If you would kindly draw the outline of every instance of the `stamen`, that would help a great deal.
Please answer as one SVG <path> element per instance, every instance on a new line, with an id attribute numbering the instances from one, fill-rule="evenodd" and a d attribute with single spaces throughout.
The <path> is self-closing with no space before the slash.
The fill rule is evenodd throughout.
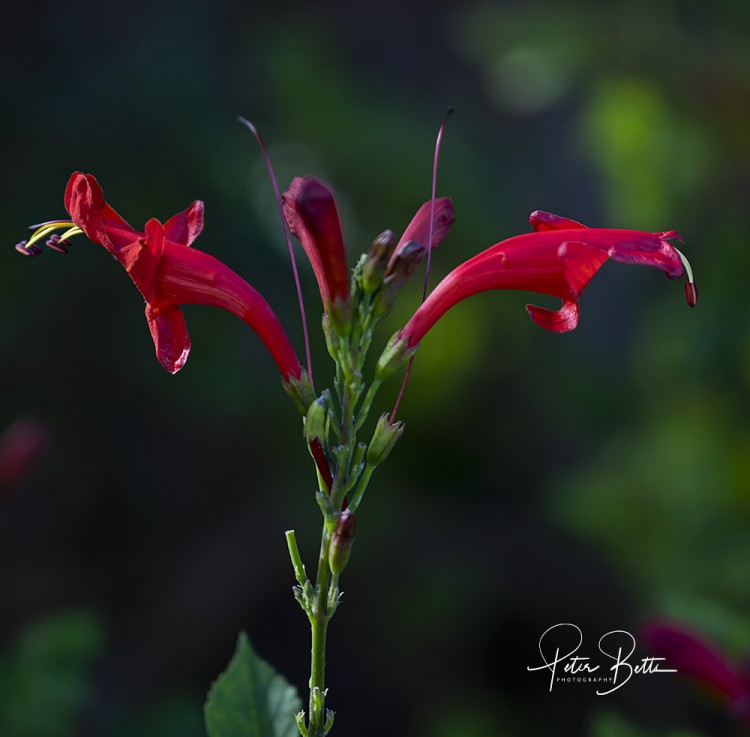
<path id="1" fill-rule="evenodd" d="M 22 241 L 16 245 L 16 250 L 24 255 L 30 256 L 39 255 L 43 249 L 37 243 L 43 240 L 48 247 L 61 253 L 67 253 L 71 244 L 68 238 L 84 232 L 73 222 L 69 220 L 54 220 L 37 224 L 29 227 L 33 232 L 27 241 Z M 54 231 L 65 229 L 62 234 L 53 233 Z"/>
<path id="2" fill-rule="evenodd" d="M 680 250 L 673 246 L 672 246 L 682 261 L 686 274 L 687 280 L 685 284 L 685 291 L 687 303 L 691 307 L 695 307 L 698 300 L 698 291 L 697 286 L 694 280 L 692 269 L 688 260 Z"/>
<path id="3" fill-rule="evenodd" d="M 28 226 L 28 230 L 34 231 L 43 227 L 52 226 L 69 226 L 73 225 L 72 221 L 66 220 L 58 220 L 54 220 L 46 221 Z"/>
<path id="4" fill-rule="evenodd" d="M 449 107 L 443 119 L 437 136 L 433 161 L 430 214 L 427 249 L 427 255 L 425 275 L 422 299 L 422 303 L 426 300 L 428 289 L 429 276 L 431 261 L 432 244 L 433 238 L 437 172 L 440 147 L 443 134 L 449 117 L 454 111 L 454 107 Z M 411 355 L 401 387 L 388 423 L 392 425 L 396 419 L 396 415 L 410 375 L 415 355 Z"/>
<path id="5" fill-rule="evenodd" d="M 75 223 L 69 220 L 52 220 L 30 226 L 29 229 L 33 231 L 28 240 L 23 240 L 15 245 L 16 251 L 25 256 L 33 257 L 42 253 L 42 249 L 38 242 L 44 240 L 46 246 L 53 250 L 66 255 L 71 242 L 67 238 L 84 233 Z M 62 235 L 53 231 L 65 229 Z"/>
<path id="6" fill-rule="evenodd" d="M 15 249 L 21 254 L 28 257 L 32 257 L 36 254 L 26 246 L 29 241 L 23 240 L 15 244 Z"/>
<path id="7" fill-rule="evenodd" d="M 436 188 L 437 172 L 440 148 L 442 138 L 447 122 L 449 116 L 454 112 L 454 108 L 450 107 L 447 111 L 443 119 L 437 136 L 433 164 L 430 213 L 429 232 L 427 247 L 427 256 L 425 277 L 423 290 L 422 303 L 426 300 L 428 288 L 434 226 L 434 219 L 436 195 Z"/>
<path id="8" fill-rule="evenodd" d="M 255 125 L 239 115 L 238 120 L 249 129 L 256 139 L 259 145 L 267 167 L 274 191 L 275 196 L 286 239 L 297 293 L 304 339 L 307 367 L 307 372 L 314 392 L 314 388 L 311 358 L 310 343 L 302 291 L 288 224 L 284 216 L 280 192 L 275 174 L 264 142 Z"/>
<path id="9" fill-rule="evenodd" d="M 46 246 L 53 250 L 63 254 L 68 254 L 68 248 L 71 244 L 70 241 L 62 239 L 59 234 L 53 234 L 45 243 Z"/>

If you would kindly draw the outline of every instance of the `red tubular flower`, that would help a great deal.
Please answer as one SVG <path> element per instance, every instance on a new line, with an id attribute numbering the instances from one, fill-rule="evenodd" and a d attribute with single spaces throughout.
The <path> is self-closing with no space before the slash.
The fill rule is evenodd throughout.
<path id="1" fill-rule="evenodd" d="M 283 208 L 290 230 L 300 242 L 312 266 L 326 310 L 335 301 L 345 302 L 349 295 L 349 274 L 339 217 L 333 196 L 329 189 L 316 179 L 309 177 L 303 178 L 295 177 L 283 197 Z"/>
<path id="2" fill-rule="evenodd" d="M 301 365 L 287 336 L 278 319 L 262 296 L 238 275 L 214 257 L 189 246 L 203 229 L 203 203 L 197 200 L 186 210 L 172 217 L 164 224 L 153 218 L 146 223 L 145 232 L 137 232 L 105 202 L 101 188 L 93 176 L 74 172 L 67 186 L 65 194 L 65 206 L 73 221 L 91 240 L 105 248 L 116 257 L 126 270 L 146 301 L 146 317 L 154 342 L 158 359 L 166 370 L 174 374 L 185 364 L 190 350 L 190 341 L 180 304 L 203 304 L 223 308 L 236 315 L 258 333 L 281 371 L 284 380 L 299 379 L 302 374 Z"/>
<path id="3" fill-rule="evenodd" d="M 665 659 L 668 665 L 676 668 L 680 672 L 705 684 L 723 700 L 734 715 L 750 722 L 750 678 L 709 645 L 680 625 L 667 622 L 655 621 L 648 624 L 643 630 L 642 637 L 649 648 Z"/>
<path id="4" fill-rule="evenodd" d="M 677 278 L 685 272 L 683 256 L 668 241 L 682 239 L 675 231 L 660 233 L 587 227 L 573 221 L 538 211 L 531 215 L 530 221 L 535 232 L 514 237 L 498 243 L 457 267 L 442 280 L 401 331 L 399 337 L 410 348 L 416 345 L 439 318 L 458 302 L 480 292 L 496 289 L 517 289 L 547 294 L 561 299 L 563 303 L 558 312 L 527 304 L 527 310 L 532 320 L 541 327 L 554 332 L 565 332 L 576 328 L 579 312 L 578 299 L 589 282 L 609 257 L 618 262 L 648 265 L 664 271 L 670 278 Z"/>

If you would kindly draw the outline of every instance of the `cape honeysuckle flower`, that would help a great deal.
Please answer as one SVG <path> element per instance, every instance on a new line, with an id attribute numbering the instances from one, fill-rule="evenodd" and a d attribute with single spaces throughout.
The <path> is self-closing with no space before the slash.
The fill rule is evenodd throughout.
<path id="1" fill-rule="evenodd" d="M 183 314 L 180 308 L 181 304 L 204 304 L 226 309 L 240 318 L 256 332 L 267 347 L 280 370 L 285 383 L 302 379 L 303 370 L 289 339 L 275 314 L 262 296 L 242 278 L 212 255 L 189 247 L 203 229 L 203 202 L 196 201 L 186 210 L 173 216 L 163 224 L 155 219 L 148 220 L 143 232 L 136 231 L 105 202 L 101 188 L 93 176 L 76 172 L 71 176 L 66 189 L 64 203 L 72 221 L 53 221 L 41 225 L 28 241 L 17 245 L 17 249 L 33 256 L 35 243 L 55 229 L 65 229 L 63 236 L 53 241 L 55 246 L 67 245 L 67 238 L 81 232 L 115 256 L 126 270 L 146 301 L 145 313 L 160 364 L 171 373 L 176 373 L 186 362 L 191 346 Z"/>
<path id="2" fill-rule="evenodd" d="M 283 197 L 283 209 L 290 230 L 300 242 L 311 263 L 325 309 L 340 328 L 346 323 L 349 304 L 349 275 L 341 226 L 334 198 L 330 190 L 318 180 L 312 177 L 295 177 Z M 392 253 L 388 266 L 392 266 L 410 242 L 418 242 L 426 248 L 428 244 L 432 205 L 429 200 L 420 209 L 412 220 Z M 454 219 L 452 203 L 449 198 L 438 198 L 434 204 L 432 247 L 437 247 L 447 234 Z"/>
<path id="3" fill-rule="evenodd" d="M 681 673 L 695 679 L 710 688 L 725 704 L 732 715 L 750 723 L 750 672 L 738 667 L 708 644 L 678 624 L 662 621 L 652 621 L 643 629 L 642 636 L 649 648 L 665 658 L 667 663 L 675 668 Z"/>
<path id="4" fill-rule="evenodd" d="M 526 308 L 532 320 L 542 328 L 559 333 L 570 331 L 577 326 L 579 311 L 578 301 L 585 288 L 602 265 L 610 258 L 616 262 L 647 265 L 662 270 L 673 280 L 687 273 L 686 294 L 689 305 L 694 306 L 697 300 L 697 292 L 688 261 L 670 241 L 682 242 L 682 238 L 674 231 L 650 233 L 640 231 L 602 228 L 589 228 L 577 222 L 537 210 L 529 217 L 534 232 L 513 237 L 498 243 L 463 263 L 448 274 L 434 289 L 401 331 L 395 334 L 378 362 L 378 373 L 381 378 L 389 376 L 413 353 L 426 333 L 449 309 L 468 297 L 484 291 L 499 289 L 525 290 L 549 295 L 562 300 L 562 307 L 556 311 L 528 304 Z"/>

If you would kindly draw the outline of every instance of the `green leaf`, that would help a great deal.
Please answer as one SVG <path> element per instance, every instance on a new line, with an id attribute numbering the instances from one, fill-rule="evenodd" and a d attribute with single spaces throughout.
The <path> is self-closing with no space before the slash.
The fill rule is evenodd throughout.
<path id="1" fill-rule="evenodd" d="M 301 701 L 295 689 L 268 664 L 255 654 L 245 633 L 241 633 L 238 639 L 237 649 L 227 669 L 214 683 L 210 689 L 204 711 L 208 737 L 295 737 L 299 735 L 293 715 L 301 709 Z"/>

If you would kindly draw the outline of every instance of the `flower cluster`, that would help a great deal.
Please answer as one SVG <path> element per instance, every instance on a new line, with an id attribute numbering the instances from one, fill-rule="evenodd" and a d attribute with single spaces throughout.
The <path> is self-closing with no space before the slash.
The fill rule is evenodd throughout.
<path id="1" fill-rule="evenodd" d="M 563 302 L 557 311 L 530 305 L 526 309 L 536 325 L 556 333 L 576 328 L 581 294 L 606 260 L 652 266 L 674 279 L 685 275 L 687 302 L 694 307 L 698 295 L 688 262 L 674 244 L 683 242 L 675 231 L 652 233 L 591 227 L 537 210 L 531 217 L 532 232 L 503 240 L 456 267 L 427 295 L 409 320 L 390 340 L 376 363 L 374 378 L 365 380 L 366 359 L 374 333 L 423 259 L 429 268 L 431 253 L 448 235 L 455 218 L 451 199 L 435 197 L 435 168 L 432 197 L 418 209 L 399 239 L 386 229 L 350 270 L 335 198 L 328 187 L 313 177 L 295 178 L 282 198 L 272 174 L 286 233 L 296 236 L 311 265 L 320 292 L 326 345 L 335 365 L 334 389 L 315 392 L 311 374 L 308 336 L 305 328 L 307 366 L 303 367 L 288 336 L 270 305 L 256 289 L 221 261 L 192 245 L 203 230 L 203 204 L 199 200 L 164 222 L 152 218 L 137 231 L 107 203 L 93 175 L 74 172 L 65 190 L 64 203 L 70 219 L 48 221 L 32 227 L 32 234 L 15 248 L 27 257 L 41 254 L 41 241 L 54 251 L 67 254 L 73 236 L 84 235 L 107 250 L 123 266 L 145 301 L 145 315 L 159 362 L 171 374 L 185 366 L 191 344 L 181 305 L 205 304 L 232 312 L 256 332 L 279 369 L 284 387 L 304 417 L 304 436 L 319 478 L 316 496 L 324 521 L 317 572 L 311 581 L 300 558 L 293 529 L 285 533 L 297 583 L 293 594 L 311 622 L 311 674 L 307 721 L 302 710 L 295 717 L 302 737 L 326 737 L 333 722 L 333 713 L 325 707 L 325 643 L 327 626 L 340 601 L 339 577 L 350 559 L 356 528 L 356 513 L 375 468 L 387 458 L 403 432 L 403 423 L 395 421 L 396 410 L 379 415 L 368 443 L 358 440 L 380 385 L 413 356 L 426 334 L 455 304 L 487 290 L 514 289 L 549 295 Z M 302 297 L 298 290 L 304 328 L 306 321 Z"/>

